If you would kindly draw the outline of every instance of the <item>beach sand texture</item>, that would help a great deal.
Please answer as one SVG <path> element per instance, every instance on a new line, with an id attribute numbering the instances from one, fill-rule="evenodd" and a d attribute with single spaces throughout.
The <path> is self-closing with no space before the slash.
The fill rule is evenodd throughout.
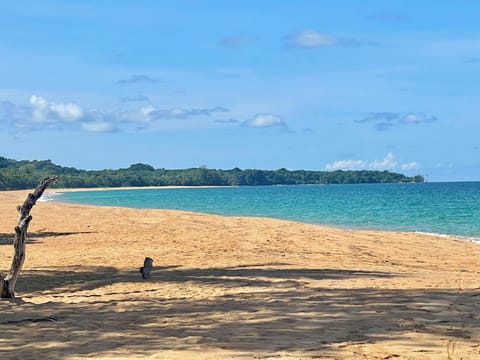
<path id="1" fill-rule="evenodd" d="M 17 302 L 0 301 L 0 359 L 389 359 L 480 359 L 480 245 L 458 240 L 408 233 L 369 231 L 351 231 L 263 218 L 226 217 L 177 211 L 128 209 L 40 202 L 33 208 L 24 268 L 17 286 Z M 5 273 L 10 266 L 13 250 L 11 243 L 17 219 L 15 207 L 23 202 L 27 191 L 0 192 L 0 272 Z M 146 256 L 154 259 L 152 279 L 142 280 L 138 270 Z"/>

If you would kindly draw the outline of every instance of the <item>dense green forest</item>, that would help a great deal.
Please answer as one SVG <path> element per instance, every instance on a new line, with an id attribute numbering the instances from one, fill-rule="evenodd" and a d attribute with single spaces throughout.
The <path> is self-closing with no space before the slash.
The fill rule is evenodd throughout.
<path id="1" fill-rule="evenodd" d="M 115 170 L 80 170 L 75 168 L 56 165 L 49 160 L 37 161 L 18 161 L 0 157 L 0 190 L 27 189 L 34 188 L 44 176 L 58 175 L 59 179 L 52 186 L 59 188 L 77 188 L 141 186 L 165 186 L 172 185 L 193 186 L 210 185 L 214 186 L 265 185 L 323 184 L 389 183 L 408 182 L 423 182 L 423 176 L 408 177 L 404 175 L 387 171 L 322 171 L 289 170 L 285 169 L 271 170 L 242 169 L 237 168 L 226 170 L 209 169 L 205 167 L 177 170 L 157 169 L 145 164 L 134 164 L 127 168 Z"/>

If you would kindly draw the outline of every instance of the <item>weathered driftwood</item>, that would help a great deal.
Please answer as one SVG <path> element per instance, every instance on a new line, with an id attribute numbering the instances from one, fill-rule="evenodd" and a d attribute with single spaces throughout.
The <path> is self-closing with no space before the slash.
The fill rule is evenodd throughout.
<path id="1" fill-rule="evenodd" d="M 23 205 L 16 207 L 19 214 L 18 224 L 15 228 L 14 249 L 14 255 L 9 273 L 6 276 L 0 275 L 0 298 L 14 298 L 14 293 L 16 284 L 25 259 L 25 249 L 26 237 L 29 224 L 32 219 L 30 212 L 36 202 L 43 194 L 45 190 L 51 183 L 57 179 L 57 176 L 51 176 L 43 179 L 34 191 L 33 193 L 29 193 Z"/>
<path id="2" fill-rule="evenodd" d="M 153 259 L 149 258 L 151 257 L 146 257 L 144 261 L 144 266 L 140 267 L 140 269 L 139 270 L 142 275 L 142 279 L 146 279 L 150 278 L 150 273 L 153 268 Z"/>

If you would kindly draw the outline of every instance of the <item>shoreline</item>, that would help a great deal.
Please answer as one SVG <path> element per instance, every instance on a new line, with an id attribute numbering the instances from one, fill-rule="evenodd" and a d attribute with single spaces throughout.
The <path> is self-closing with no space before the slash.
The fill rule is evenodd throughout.
<path id="1" fill-rule="evenodd" d="M 173 186 L 170 185 L 166 186 L 138 186 L 118 187 L 106 187 L 84 188 L 48 188 L 44 193 L 51 192 L 57 192 L 61 193 L 66 192 L 74 192 L 95 191 L 99 191 L 122 190 L 131 190 L 154 189 L 181 189 L 186 188 L 190 189 L 195 188 L 233 188 L 238 186 Z M 25 191 L 23 190 L 9 190 L 12 191 Z"/>
<path id="2" fill-rule="evenodd" d="M 390 229 L 382 226 L 374 227 L 354 227 L 347 225 L 339 225 L 304 221 L 296 219 L 292 219 L 268 216 L 248 215 L 231 215 L 219 213 L 181 209 L 157 208 L 143 208 L 150 209 L 183 211 L 208 215 L 231 216 L 235 216 L 251 218 L 261 218 L 272 219 L 295 222 L 302 224 L 314 225 L 349 231 L 368 231 L 393 232 L 419 234 L 441 238 L 445 238 L 470 242 L 480 245 L 480 237 L 476 237 L 456 234 L 440 233 L 427 231 L 417 230 Z M 107 191 L 124 190 L 141 190 L 162 189 L 167 190 L 171 189 L 212 188 L 221 188 L 225 187 L 234 188 L 237 186 L 153 186 L 151 187 L 125 187 L 103 188 L 79 188 L 57 189 L 47 189 L 43 197 L 38 201 L 55 201 L 54 194 L 59 194 L 69 192 Z M 115 207 L 133 209 L 142 209 L 133 207 L 78 203 L 72 202 L 72 204 L 80 204 L 94 206 L 98 206 Z M 48 198 L 49 194 L 53 194 L 52 198 Z M 25 191 L 23 190 L 15 190 L 18 191 Z"/>

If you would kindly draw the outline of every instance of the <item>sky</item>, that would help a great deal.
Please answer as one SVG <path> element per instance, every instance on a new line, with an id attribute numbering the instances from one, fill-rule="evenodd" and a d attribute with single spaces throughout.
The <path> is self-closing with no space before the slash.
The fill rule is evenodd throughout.
<path id="1" fill-rule="evenodd" d="M 425 175 L 428 181 L 480 181 L 480 0 L 436 1 L 424 0 L 338 1 L 306 0 L 259 0 L 65 1 L 0 1 L 0 156 L 20 160 L 51 160 L 60 165 L 88 169 L 117 169 L 141 162 L 159 168 L 176 169 L 202 166 L 224 169 L 235 168 L 333 170 L 373 169 Z"/>

